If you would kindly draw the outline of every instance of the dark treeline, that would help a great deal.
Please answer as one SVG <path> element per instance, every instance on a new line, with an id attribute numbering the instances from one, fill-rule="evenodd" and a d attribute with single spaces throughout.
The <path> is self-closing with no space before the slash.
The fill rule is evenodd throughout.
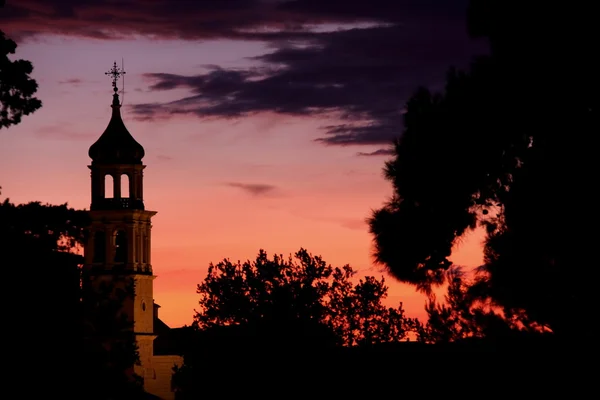
<path id="1" fill-rule="evenodd" d="M 169 351 L 184 355 L 184 365 L 175 371 L 174 382 L 179 399 L 193 399 L 211 395 L 249 395 L 276 396 L 293 389 L 295 395 L 326 391 L 334 395 L 355 395 L 356 385 L 370 386 L 380 382 L 382 387 L 371 387 L 370 394 L 399 378 L 414 385 L 425 385 L 434 375 L 438 383 L 429 392 L 443 394 L 443 383 L 462 378 L 466 369 L 472 377 L 521 375 L 540 393 L 544 392 L 543 380 L 576 382 L 570 378 L 589 354 L 590 342 L 557 343 L 556 335 L 510 330 L 503 336 L 484 336 L 468 335 L 451 339 L 431 334 L 440 331 L 439 322 L 450 324 L 448 317 L 429 312 L 429 320 L 422 322 L 405 315 L 401 304 L 396 308 L 383 305 L 388 288 L 383 281 L 370 276 L 356 281 L 349 266 L 335 268 L 302 249 L 290 258 L 260 252 L 254 261 L 234 263 L 226 259 L 210 267 L 208 275 L 198 287 L 200 308 L 191 326 L 175 330 Z M 33 360 L 52 360 L 45 375 L 34 378 L 38 384 L 24 387 L 24 392 L 31 395 L 59 390 L 92 399 L 137 398 L 142 395 L 139 379 L 126 373 L 137 357 L 132 336 L 122 335 L 129 327 L 116 319 L 119 304 L 99 295 L 105 306 L 94 311 L 95 321 L 90 321 L 80 300 L 84 295 L 80 286 L 81 257 L 60 250 L 72 249 L 77 240 L 85 240 L 86 212 L 38 203 L 16 206 L 5 200 L 0 206 L 1 242 L 11 244 L 3 250 L 19 262 L 19 267 L 8 271 L 10 280 L 29 273 L 27 290 L 36 296 L 13 297 L 7 316 L 20 328 L 9 334 L 12 345 L 6 353 L 17 369 L 25 368 Z M 123 339 L 121 347 L 108 349 L 102 347 L 107 337 Z M 44 331 L 44 340 L 34 340 L 29 332 Z M 439 372 L 429 371 L 433 365 L 453 365 Z"/>
<path id="2" fill-rule="evenodd" d="M 89 291 L 82 283 L 82 271 L 83 257 L 75 252 L 84 244 L 89 220 L 87 212 L 70 208 L 65 204 L 57 206 L 34 202 L 16 206 L 7 199 L 0 204 L 0 242 L 3 256 L 4 281 L 8 283 L 5 292 L 5 315 L 7 327 L 4 337 L 8 345 L 5 351 L 11 383 L 19 388 L 18 393 L 24 397 L 40 398 L 53 397 L 58 393 L 67 397 L 93 399 L 136 399 L 143 395 L 140 379 L 130 369 L 138 360 L 130 323 L 118 316 L 122 300 L 108 295 L 114 291 L 107 286 L 103 291 Z"/>
<path id="3" fill-rule="evenodd" d="M 580 363 L 590 357 L 591 342 L 565 341 L 554 334 L 512 328 L 509 324 L 498 322 L 503 328 L 491 330 L 488 319 L 477 332 L 455 329 L 463 322 L 452 319 L 459 311 L 452 302 L 445 306 L 451 311 L 446 314 L 428 308 L 428 320 L 423 322 L 405 316 L 401 305 L 397 308 L 382 305 L 387 289 L 383 281 L 370 276 L 353 284 L 349 279 L 352 275 L 351 267 L 332 268 L 319 258 L 301 249 L 292 259 L 274 255 L 271 259 L 262 250 L 253 262 L 233 263 L 226 259 L 210 267 L 208 276 L 198 287 L 200 311 L 196 313 L 193 325 L 180 330 L 177 342 L 185 364 L 175 371 L 174 380 L 179 399 L 196 399 L 206 395 L 257 395 L 274 397 L 293 389 L 294 396 L 328 393 L 334 396 L 356 396 L 358 388 L 366 389 L 365 394 L 388 393 L 392 384 L 405 384 L 413 388 L 422 387 L 430 395 L 445 395 L 456 392 L 451 385 L 459 385 L 465 391 L 490 390 L 484 386 L 491 379 L 514 379 L 519 382 L 519 390 L 535 391 L 539 395 L 551 393 L 568 382 L 580 385 L 575 390 L 584 390 L 588 374 Z M 509 386 L 497 385 L 496 391 L 509 390 Z M 449 327 L 456 337 L 444 336 Z M 468 321 L 476 329 L 477 318 Z M 460 383 L 466 378 L 477 383 Z M 207 387 L 199 382 L 212 382 Z"/>

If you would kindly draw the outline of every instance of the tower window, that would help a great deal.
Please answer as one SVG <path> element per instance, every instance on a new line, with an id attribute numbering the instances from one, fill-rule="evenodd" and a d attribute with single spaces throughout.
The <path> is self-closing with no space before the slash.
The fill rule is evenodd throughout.
<path id="1" fill-rule="evenodd" d="M 121 197 L 124 198 L 130 198 L 130 187 L 129 176 L 126 174 L 122 174 L 121 177 L 120 181 L 121 185 Z"/>
<path id="2" fill-rule="evenodd" d="M 106 237 L 105 232 L 101 231 L 94 232 L 94 239 L 93 262 L 96 263 L 101 263 L 105 262 L 106 254 Z"/>
<path id="3" fill-rule="evenodd" d="M 119 230 L 116 235 L 115 240 L 115 250 L 114 263 L 127 263 L 127 241 L 126 232 L 122 230 Z"/>
<path id="4" fill-rule="evenodd" d="M 113 198 L 114 196 L 114 179 L 111 174 L 107 174 L 105 177 L 105 198 Z"/>

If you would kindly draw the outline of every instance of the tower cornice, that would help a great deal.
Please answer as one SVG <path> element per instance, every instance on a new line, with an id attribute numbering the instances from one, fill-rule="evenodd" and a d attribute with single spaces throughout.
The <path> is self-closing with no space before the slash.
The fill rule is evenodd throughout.
<path id="1" fill-rule="evenodd" d="M 108 222 L 114 221 L 115 222 L 122 222 L 124 219 L 129 220 L 135 220 L 150 221 L 151 218 L 159 212 L 147 210 L 129 209 L 115 209 L 113 210 L 92 210 L 88 211 L 89 214 L 93 221 L 100 221 L 100 220 Z"/>

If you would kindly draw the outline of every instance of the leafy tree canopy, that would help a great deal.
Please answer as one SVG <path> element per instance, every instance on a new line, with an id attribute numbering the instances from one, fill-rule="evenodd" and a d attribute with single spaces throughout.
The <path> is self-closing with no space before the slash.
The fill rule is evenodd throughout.
<path id="1" fill-rule="evenodd" d="M 318 256 L 314 256 L 303 249 L 287 259 L 280 255 L 274 255 L 271 259 L 263 249 L 253 262 L 233 263 L 227 259 L 215 265 L 211 264 L 204 282 L 198 285 L 200 311 L 196 312 L 195 323 L 199 329 L 208 329 L 216 326 L 274 324 L 282 328 L 301 325 L 327 328 L 334 335 L 338 343 L 348 346 L 398 341 L 405 339 L 409 329 L 401 304 L 398 308 L 387 307 L 381 302 L 387 297 L 387 288 L 383 279 L 379 280 L 369 276 L 354 283 L 350 280 L 355 273 L 349 265 L 335 269 Z"/>
<path id="2" fill-rule="evenodd" d="M 470 9 L 470 30 L 473 35 L 489 38 L 491 55 L 476 58 L 468 72 L 450 70 L 443 93 L 433 93 L 422 87 L 408 102 L 402 135 L 395 144 L 395 155 L 385 166 L 385 176 L 394 186 L 394 196 L 384 207 L 374 212 L 370 221 L 370 230 L 374 237 L 376 258 L 396 277 L 427 292 L 434 286 L 443 283 L 452 265 L 448 258 L 454 245 L 468 232 L 478 226 L 486 228 L 485 259 L 475 283 L 469 288 L 472 299 L 487 300 L 503 307 L 505 315 L 523 315 L 525 323 L 548 325 L 555 333 L 592 333 L 578 322 L 595 309 L 594 280 L 586 277 L 597 263 L 592 235 L 584 234 L 588 226 L 597 226 L 598 216 L 582 205 L 596 182 L 593 146 L 588 142 L 600 129 L 600 111 L 597 94 L 600 90 L 599 60 L 591 49 L 595 47 L 591 7 L 562 2 L 537 4 L 509 1 L 473 0 Z M 571 28 L 567 30 L 555 29 L 557 19 Z"/>
<path id="3" fill-rule="evenodd" d="M 6 309 L 6 317 L 13 327 L 7 334 L 12 345 L 7 348 L 7 356 L 16 363 L 12 370 L 21 371 L 34 363 L 42 364 L 54 359 L 55 365 L 36 375 L 37 385 L 23 385 L 23 392 L 34 397 L 60 394 L 99 400 L 134 398 L 142 394 L 141 383 L 136 375 L 128 375 L 127 369 L 139 360 L 133 336 L 125 329 L 128 325 L 117 317 L 121 303 L 100 292 L 87 293 L 87 303 L 81 302 L 85 286 L 81 286 L 82 247 L 86 239 L 89 216 L 86 211 L 70 208 L 67 204 L 53 205 L 37 202 L 15 205 L 7 199 L 0 204 L 0 243 L 6 282 L 12 282 Z M 41 340 L 31 340 L 32 332 L 44 332 Z M 106 338 L 118 339 L 110 346 L 106 346 Z M 87 312 L 94 306 L 93 314 Z"/>
<path id="4" fill-rule="evenodd" d="M 254 261 L 234 262 L 227 259 L 209 266 L 208 274 L 198 288 L 200 310 L 195 315 L 194 328 L 197 334 L 184 354 L 184 366 L 176 370 L 174 381 L 181 399 L 196 398 L 211 389 L 197 384 L 202 379 L 213 382 L 213 389 L 222 395 L 232 395 L 235 388 L 219 386 L 216 382 L 234 381 L 239 393 L 248 395 L 251 386 L 264 395 L 276 391 L 273 386 L 322 390 L 323 382 L 317 377 L 344 366 L 340 355 L 347 349 L 369 348 L 374 345 L 396 343 L 407 340 L 409 332 L 415 329 L 418 321 L 406 318 L 401 305 L 395 309 L 382 304 L 388 292 L 384 280 L 368 277 L 355 281 L 351 278 L 356 274 L 349 265 L 334 268 L 318 256 L 314 256 L 305 249 L 301 249 L 288 259 L 280 255 L 269 256 L 261 249 Z M 355 365 L 357 358 L 349 357 L 346 364 Z"/>
<path id="5" fill-rule="evenodd" d="M 30 61 L 20 59 L 13 61 L 9 59 L 9 55 L 14 54 L 18 45 L 12 40 L 6 36 L 4 32 L 0 30 L 0 129 L 9 127 L 20 123 L 23 116 L 31 114 L 37 110 L 42 106 L 42 102 L 34 96 L 38 88 L 37 82 L 30 77 L 34 67 Z"/>

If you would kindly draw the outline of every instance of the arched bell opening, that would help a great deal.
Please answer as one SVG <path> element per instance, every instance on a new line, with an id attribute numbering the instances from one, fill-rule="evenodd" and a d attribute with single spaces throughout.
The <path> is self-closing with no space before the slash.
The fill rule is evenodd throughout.
<path id="1" fill-rule="evenodd" d="M 123 198 L 130 198 L 130 180 L 128 175 L 126 174 L 122 174 L 121 177 L 120 182 L 121 186 L 121 190 L 120 190 L 122 199 Z"/>
<path id="2" fill-rule="evenodd" d="M 104 185 L 104 197 L 108 199 L 110 199 L 114 198 L 114 179 L 112 175 L 108 174 L 106 176 L 105 174 Z"/>

